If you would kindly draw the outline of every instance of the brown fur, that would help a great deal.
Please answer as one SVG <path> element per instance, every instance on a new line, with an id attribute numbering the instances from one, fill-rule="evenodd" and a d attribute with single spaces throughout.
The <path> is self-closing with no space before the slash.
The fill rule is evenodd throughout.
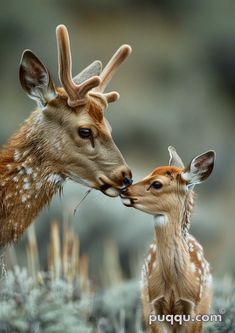
<path id="1" fill-rule="evenodd" d="M 119 195 L 121 189 L 131 183 L 131 172 L 114 142 L 111 135 L 111 130 L 104 116 L 104 112 L 109 103 L 116 101 L 120 97 L 117 92 L 104 93 L 105 88 L 110 81 L 115 71 L 131 52 L 130 46 L 124 45 L 120 47 L 103 70 L 101 61 L 95 61 L 87 67 L 73 79 L 69 35 L 67 29 L 64 25 L 60 25 L 56 28 L 59 65 L 59 76 L 62 87 L 56 87 L 48 70 L 34 53 L 29 50 L 25 50 L 22 55 L 19 71 L 19 77 L 22 87 L 29 97 L 37 102 L 38 107 L 13 136 L 8 143 L 0 152 L 0 246 L 17 240 L 43 207 L 49 203 L 54 194 L 61 191 L 64 182 L 67 178 L 83 185 L 99 190 L 112 197 Z"/>
<path id="2" fill-rule="evenodd" d="M 129 205 L 124 202 L 127 206 L 130 206 L 151 214 L 164 216 L 164 222 L 160 221 L 156 219 L 155 226 L 155 239 L 150 248 L 149 253 L 142 270 L 142 291 L 141 289 L 144 318 L 149 331 L 153 333 L 163 333 L 167 332 L 176 333 L 198 333 L 202 332 L 202 322 L 192 322 L 186 323 L 181 327 L 176 321 L 173 326 L 166 322 L 160 323 L 159 321 L 149 326 L 149 318 L 150 314 L 165 315 L 169 314 L 178 315 L 188 314 L 192 316 L 208 313 L 212 295 L 210 283 L 211 278 L 209 265 L 204 256 L 202 247 L 188 232 L 193 205 L 194 194 L 192 190 L 187 190 L 185 181 L 181 178 L 182 168 L 168 166 L 164 166 L 156 169 L 141 181 L 129 187 L 124 193 L 122 197 L 131 200 Z M 160 181 L 163 185 L 161 189 L 155 189 L 150 186 L 154 181 Z"/>
<path id="3" fill-rule="evenodd" d="M 110 132 L 105 123 L 103 112 L 103 104 L 99 96 L 89 97 L 87 104 L 73 110 L 67 106 L 65 93 L 59 88 L 57 98 L 49 103 L 43 112 L 38 109 L 28 118 L 0 152 L 0 246 L 12 241 L 16 241 L 45 205 L 49 203 L 53 195 L 61 191 L 66 177 L 79 182 L 76 177 L 80 177 L 85 181 L 89 182 L 89 186 L 98 189 L 104 184 L 97 178 L 99 173 L 109 179 L 110 185 L 116 188 L 122 187 L 123 176 L 122 171 L 126 172 L 126 165 L 119 151 L 113 142 Z M 89 140 L 80 139 L 77 132 L 79 124 L 84 124 L 88 127 L 92 127 L 96 135 L 95 146 L 101 147 L 94 155 Z M 91 159 L 83 157 L 92 153 Z"/>

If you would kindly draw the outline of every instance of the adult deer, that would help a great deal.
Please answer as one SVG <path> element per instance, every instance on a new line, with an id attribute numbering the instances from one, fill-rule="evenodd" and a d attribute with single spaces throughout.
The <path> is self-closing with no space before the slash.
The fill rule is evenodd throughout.
<path id="1" fill-rule="evenodd" d="M 207 314 L 211 300 L 211 277 L 209 265 L 204 256 L 202 247 L 194 237 L 188 233 L 193 206 L 194 186 L 207 179 L 213 170 L 215 155 L 214 151 L 209 151 L 193 159 L 186 169 L 181 159 L 173 147 L 169 147 L 170 159 L 169 166 L 158 167 L 141 181 L 127 188 L 121 195 L 124 205 L 135 208 L 150 214 L 154 215 L 155 240 L 151 246 L 149 253 L 142 270 L 142 300 L 145 322 L 150 332 L 157 333 L 171 332 L 176 333 L 197 333 L 202 332 L 202 323 L 198 321 L 185 322 L 182 327 L 177 320 L 170 324 L 166 321 L 162 322 L 156 322 L 151 325 L 149 319 L 151 314 L 157 318 L 157 315 L 189 315 L 193 317 L 197 315 Z"/>
<path id="2" fill-rule="evenodd" d="M 0 152 L 0 246 L 12 241 L 16 241 L 26 228 L 38 214 L 42 207 L 49 203 L 53 195 L 61 190 L 65 180 L 70 179 L 76 182 L 101 191 L 109 196 L 117 196 L 120 190 L 131 183 L 131 172 L 125 162 L 123 157 L 112 139 L 110 126 L 104 116 L 104 112 L 109 103 L 116 101 L 120 95 L 116 92 L 103 93 L 105 89 L 119 65 L 123 62 L 132 50 L 128 45 L 121 46 L 102 71 L 102 62 L 96 61 L 90 65 L 77 76 L 72 79 L 72 67 L 69 36 L 65 26 L 61 25 L 56 30 L 57 36 L 59 67 L 59 77 L 63 87 L 56 87 L 47 69 L 37 57 L 29 49 L 23 53 L 20 65 L 20 81 L 23 88 L 29 96 L 37 102 L 37 108 L 14 135 Z"/>

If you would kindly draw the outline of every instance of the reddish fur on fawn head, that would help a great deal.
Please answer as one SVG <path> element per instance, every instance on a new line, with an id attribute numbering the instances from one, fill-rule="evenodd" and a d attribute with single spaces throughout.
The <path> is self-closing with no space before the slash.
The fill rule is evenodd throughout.
<path id="1" fill-rule="evenodd" d="M 21 85 L 29 97 L 37 102 L 37 108 L 12 137 L 0 153 L 0 246 L 18 237 L 37 215 L 44 205 L 49 203 L 53 194 L 61 190 L 65 180 L 70 179 L 76 182 L 101 191 L 110 196 L 117 196 L 123 188 L 131 183 L 131 172 L 119 150 L 112 139 L 111 128 L 105 117 L 105 111 L 110 103 L 115 101 L 120 97 L 117 92 L 104 92 L 114 73 L 131 52 L 131 48 L 127 45 L 121 46 L 103 69 L 101 61 L 95 61 L 76 76 L 72 78 L 72 64 L 69 37 L 66 27 L 61 25 L 56 28 L 59 64 L 59 76 L 62 87 L 56 87 L 48 70 L 33 52 L 29 50 L 24 51 L 21 59 L 19 72 Z"/>
<path id="2" fill-rule="evenodd" d="M 122 192 L 121 197 L 124 205 L 135 208 L 153 215 L 164 215 L 175 209 L 179 206 L 184 205 L 186 199 L 195 185 L 200 183 L 208 178 L 213 170 L 215 155 L 215 151 L 209 151 L 197 156 L 189 163 L 188 167 L 185 168 L 183 163 L 176 151 L 174 147 L 170 146 L 168 149 L 170 154 L 169 166 L 163 166 L 155 169 L 141 181 L 130 186 Z"/>

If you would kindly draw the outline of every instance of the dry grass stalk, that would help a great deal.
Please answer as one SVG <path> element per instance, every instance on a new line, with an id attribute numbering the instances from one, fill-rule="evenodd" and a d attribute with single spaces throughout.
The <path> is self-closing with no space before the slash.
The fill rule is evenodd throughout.
<path id="1" fill-rule="evenodd" d="M 33 223 L 30 228 L 28 230 L 27 235 L 28 239 L 28 243 L 26 247 L 27 260 L 28 264 L 28 271 L 29 273 L 33 278 L 36 281 L 37 278 L 39 273 L 40 265 L 39 267 L 39 262 L 38 247 L 37 242 L 35 229 L 35 225 Z"/>

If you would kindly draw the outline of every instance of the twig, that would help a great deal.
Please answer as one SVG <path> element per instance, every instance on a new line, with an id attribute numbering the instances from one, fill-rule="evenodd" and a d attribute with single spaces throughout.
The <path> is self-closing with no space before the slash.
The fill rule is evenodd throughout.
<path id="1" fill-rule="evenodd" d="M 75 215 L 82 202 L 85 200 L 88 195 L 92 190 L 93 189 L 89 189 L 84 195 L 75 208 L 73 212 L 73 215 Z"/>

